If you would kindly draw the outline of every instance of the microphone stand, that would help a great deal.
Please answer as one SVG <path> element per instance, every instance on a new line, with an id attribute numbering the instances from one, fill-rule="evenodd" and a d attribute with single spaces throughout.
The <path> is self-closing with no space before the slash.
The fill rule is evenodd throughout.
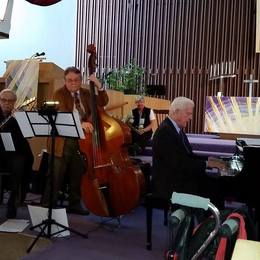
<path id="1" fill-rule="evenodd" d="M 48 218 L 44 220 L 40 223 L 36 225 L 31 227 L 30 230 L 32 230 L 36 228 L 40 228 L 40 230 L 41 230 L 37 236 L 28 248 L 26 253 L 29 253 L 38 240 L 39 238 L 44 236 L 44 232 L 47 228 L 47 235 L 45 235 L 49 238 L 62 232 L 67 230 L 72 232 L 84 238 L 88 238 L 88 234 L 84 234 L 79 232 L 60 223 L 56 222 L 56 220 L 52 218 L 53 200 L 53 185 L 54 163 L 54 157 L 55 141 L 55 137 L 57 134 L 57 129 L 55 123 L 57 115 L 57 110 L 53 107 L 49 106 L 49 107 L 41 109 L 39 112 L 40 115 L 47 115 L 49 124 L 51 125 L 51 143 L 50 164 L 50 172 L 49 176 L 50 180 L 50 192 L 49 201 L 48 214 Z M 51 233 L 51 225 L 55 225 L 62 228 L 62 230 L 60 230 L 54 233 Z"/>
<path id="2" fill-rule="evenodd" d="M 39 53 L 38 52 L 34 54 L 30 57 L 30 59 L 37 58 L 41 56 L 45 56 L 45 52 Z"/>

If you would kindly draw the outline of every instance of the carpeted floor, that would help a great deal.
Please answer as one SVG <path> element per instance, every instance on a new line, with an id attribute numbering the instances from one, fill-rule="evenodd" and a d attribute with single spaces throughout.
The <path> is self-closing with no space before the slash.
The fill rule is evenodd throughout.
<path id="1" fill-rule="evenodd" d="M 17 260 L 27 255 L 26 251 L 34 239 L 35 237 L 31 235 L 18 233 L 0 233 L 0 259 L 3 260 Z M 33 252 L 44 249 L 53 243 L 49 240 L 44 238 L 40 238 L 37 242 L 33 248 L 31 252 Z"/>
<path id="2" fill-rule="evenodd" d="M 69 237 L 61 238 L 57 238 L 53 237 L 49 240 L 42 238 L 41 240 L 36 243 L 31 252 L 27 255 L 26 250 L 30 244 L 27 240 L 22 248 L 22 254 L 18 254 L 19 243 L 19 237 L 27 234 L 36 236 L 38 233 L 27 228 L 22 233 L 22 235 L 18 235 L 6 242 L 10 255 L 8 259 L 7 253 L 2 259 L 2 252 L 3 244 L 0 240 L 0 260 L 44 260 L 48 259 L 59 260 L 69 259 L 78 260 L 84 259 L 85 260 L 129 260 L 142 260 L 147 259 L 151 260 L 164 259 L 164 252 L 167 247 L 168 243 L 167 227 L 163 225 L 163 210 L 154 210 L 153 219 L 153 249 L 150 251 L 146 250 L 146 219 L 145 208 L 141 205 L 121 218 L 119 227 L 117 219 L 106 219 L 98 217 L 92 214 L 88 216 L 81 216 L 73 214 L 68 214 L 69 226 L 75 230 L 88 235 L 88 239 L 83 238 L 73 233 Z M 17 218 L 20 219 L 30 219 L 28 210 L 25 206 L 19 208 Z M 5 215 L 6 209 L 6 205 L 0 205 L 0 224 L 6 220 Z M 17 251 L 16 258 L 10 258 L 15 252 L 12 251 Z M 47 240 L 48 244 L 44 243 Z"/>

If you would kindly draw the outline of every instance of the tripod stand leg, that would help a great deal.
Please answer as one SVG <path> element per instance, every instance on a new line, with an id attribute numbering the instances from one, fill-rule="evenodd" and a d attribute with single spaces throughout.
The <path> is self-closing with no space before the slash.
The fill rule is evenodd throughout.
<path id="1" fill-rule="evenodd" d="M 67 230 L 80 236 L 84 238 L 88 238 L 88 234 L 84 234 L 80 232 L 68 227 L 56 222 L 55 220 L 53 224 L 55 225 L 63 228 L 64 229 L 58 232 L 59 233 L 60 233 Z M 58 233 L 53 233 L 55 234 L 51 234 L 54 235 Z"/>
<path id="2" fill-rule="evenodd" d="M 30 253 L 31 250 L 41 236 L 43 236 L 44 232 L 48 225 L 49 224 L 45 223 L 43 228 L 41 230 L 37 236 L 28 248 L 27 251 L 27 253 Z"/>

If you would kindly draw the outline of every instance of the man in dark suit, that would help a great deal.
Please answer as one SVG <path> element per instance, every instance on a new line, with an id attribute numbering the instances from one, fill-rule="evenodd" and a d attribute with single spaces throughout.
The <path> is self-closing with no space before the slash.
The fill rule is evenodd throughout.
<path id="1" fill-rule="evenodd" d="M 153 194 L 160 198 L 169 199 L 173 191 L 200 195 L 199 183 L 203 174 L 204 174 L 207 167 L 225 169 L 225 164 L 213 158 L 209 158 L 207 159 L 196 156 L 193 152 L 187 137 L 183 130 L 191 119 L 192 119 L 194 107 L 194 102 L 186 97 L 176 97 L 172 103 L 169 110 L 169 115 L 161 124 L 155 132 L 153 138 L 153 167 L 152 172 Z"/>
<path id="2" fill-rule="evenodd" d="M 85 215 L 89 214 L 86 209 L 82 208 L 81 201 L 81 177 L 86 171 L 84 163 L 79 151 L 79 143 L 77 139 L 73 138 L 68 138 L 56 137 L 55 142 L 55 153 L 53 181 L 54 185 L 53 186 L 53 204 L 56 205 L 58 193 L 61 188 L 65 175 L 68 174 L 69 178 L 69 206 L 67 210 L 70 213 Z M 90 106 L 91 102 L 90 91 L 86 88 L 82 88 L 81 82 L 82 80 L 82 76 L 80 70 L 75 67 L 69 67 L 64 71 L 65 85 L 56 91 L 52 100 L 59 101 L 58 110 L 62 112 L 69 112 L 78 111 L 80 116 L 82 129 L 87 133 L 93 132 L 93 126 L 91 122 L 91 108 Z M 103 89 L 101 84 L 97 78 L 92 74 L 89 78 L 90 81 L 94 82 L 97 92 L 97 104 L 100 106 L 105 106 L 108 102 L 108 97 L 107 92 Z M 48 181 L 42 202 L 43 206 L 48 206 L 50 198 L 49 199 L 50 191 L 50 184 Z"/>
<path id="3" fill-rule="evenodd" d="M 15 218 L 16 216 L 17 208 L 25 199 L 29 184 L 29 180 L 31 176 L 32 171 L 33 157 L 29 144 L 22 134 L 18 124 L 16 120 L 12 115 L 17 97 L 13 91 L 9 89 L 5 89 L 0 92 L 0 112 L 1 132 L 11 133 L 12 139 L 15 147 L 15 151 L 4 151 L 3 146 L 0 155 L 0 167 L 7 170 L 11 172 L 10 183 L 10 194 L 7 205 L 7 218 Z"/>

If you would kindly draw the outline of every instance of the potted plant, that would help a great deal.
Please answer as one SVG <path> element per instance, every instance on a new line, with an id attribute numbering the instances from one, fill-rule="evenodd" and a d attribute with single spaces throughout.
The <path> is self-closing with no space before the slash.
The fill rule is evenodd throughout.
<path id="1" fill-rule="evenodd" d="M 143 81 L 144 69 L 137 65 L 135 61 L 134 60 L 129 63 L 121 68 L 113 70 L 107 74 L 107 76 L 105 79 L 106 83 L 109 87 L 111 89 L 122 91 L 126 94 L 142 94 L 143 92 Z"/>

